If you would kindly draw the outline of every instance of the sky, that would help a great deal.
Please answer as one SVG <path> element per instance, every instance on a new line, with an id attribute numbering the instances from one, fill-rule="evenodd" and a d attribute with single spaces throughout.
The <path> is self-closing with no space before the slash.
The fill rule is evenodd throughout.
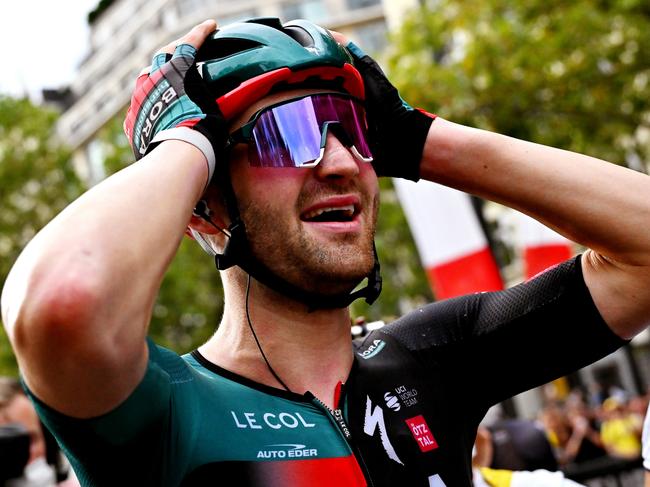
<path id="1" fill-rule="evenodd" d="M 88 37 L 87 14 L 98 4 L 99 0 L 65 0 L 61 2 L 49 0 L 0 0 L 0 44 L 3 48 L 5 57 L 0 68 L 0 94 L 19 96 L 26 93 L 36 100 L 40 100 L 40 89 L 45 88 L 57 88 L 67 85 L 74 78 L 76 69 L 88 50 Z"/>

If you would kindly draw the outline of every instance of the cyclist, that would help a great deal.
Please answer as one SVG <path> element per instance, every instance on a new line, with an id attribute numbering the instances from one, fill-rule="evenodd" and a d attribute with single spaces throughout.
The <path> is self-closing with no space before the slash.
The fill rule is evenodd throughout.
<path id="1" fill-rule="evenodd" d="M 18 359 L 24 381 L 46 425 L 54 431 L 84 485 L 120 485 L 127 470 L 134 485 L 203 485 L 234 481 L 239 485 L 384 485 L 471 486 L 471 452 L 478 424 L 490 405 L 583 366 L 617 349 L 647 325 L 650 314 L 650 178 L 593 158 L 458 125 L 407 106 L 373 60 L 354 45 L 308 22 L 261 19 L 216 29 L 208 20 L 161 50 L 138 79 L 125 127 L 138 161 L 88 191 L 48 224 L 28 245 L 15 264 L 2 292 L 3 319 Z M 436 181 L 522 210 L 592 249 L 511 290 L 462 297 L 425 306 L 351 344 L 348 304 L 359 296 L 373 302 L 381 285 L 373 242 L 378 199 L 377 175 Z M 224 282 L 225 312 L 214 337 L 183 358 L 146 338 L 153 303 L 162 278 L 187 226 L 196 240 L 216 258 Z"/>

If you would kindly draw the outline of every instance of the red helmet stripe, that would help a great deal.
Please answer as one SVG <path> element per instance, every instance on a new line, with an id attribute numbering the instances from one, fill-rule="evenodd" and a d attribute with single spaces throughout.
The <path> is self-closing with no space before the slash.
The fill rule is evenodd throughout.
<path id="1" fill-rule="evenodd" d="M 234 90 L 220 97 L 216 101 L 226 119 L 232 118 L 256 101 L 267 95 L 275 85 L 282 81 L 291 84 L 298 84 L 313 76 L 326 80 L 332 80 L 342 76 L 344 80 L 343 87 L 349 94 L 363 100 L 365 96 L 363 81 L 359 72 L 350 64 L 345 63 L 342 68 L 330 67 L 315 67 L 294 72 L 290 68 L 286 67 L 263 74 L 245 81 Z"/>

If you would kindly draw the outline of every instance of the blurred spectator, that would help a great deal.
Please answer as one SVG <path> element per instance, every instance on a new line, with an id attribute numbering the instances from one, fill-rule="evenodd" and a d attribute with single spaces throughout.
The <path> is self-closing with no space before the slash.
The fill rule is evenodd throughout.
<path id="1" fill-rule="evenodd" d="M 603 445 L 600 433 L 600 425 L 598 419 L 593 411 L 589 407 L 581 394 L 571 394 L 565 405 L 565 413 L 570 433 L 570 435 L 563 449 L 560 461 L 564 464 L 571 463 L 581 463 L 605 456 L 607 453 Z"/>
<path id="2" fill-rule="evenodd" d="M 581 487 L 581 485 L 564 477 L 563 473 L 554 468 L 555 463 L 550 446 L 542 430 L 531 421 L 503 420 L 488 427 L 483 426 L 479 427 L 473 453 L 473 480 L 475 487 Z M 529 465 L 531 470 L 517 469 L 515 465 Z M 553 469 L 535 468 L 535 465 L 547 465 Z M 502 441 L 495 441 L 495 436 L 502 436 Z M 510 467 L 506 466 L 508 461 L 512 462 Z M 515 452 L 513 448 L 521 448 Z"/>
<path id="3" fill-rule="evenodd" d="M 79 485 L 74 475 L 69 475 L 72 471 L 60 452 L 53 437 L 43 426 L 31 402 L 24 393 L 20 384 L 16 379 L 5 377 L 0 377 L 0 426 L 5 426 L 5 431 L 13 434 L 18 440 L 17 427 L 28 437 L 28 452 L 22 475 L 5 482 L 5 487 L 70 487 Z M 17 449 L 21 447 L 21 441 L 14 441 Z M 21 452 L 18 452 L 16 458 L 20 458 Z M 17 467 L 22 467 L 23 462 Z"/>
<path id="4" fill-rule="evenodd" d="M 485 458 L 485 466 L 495 469 L 521 470 L 530 471 L 540 469 L 555 471 L 559 467 L 550 444 L 542 428 L 535 422 L 522 419 L 501 419 L 488 426 L 483 433 L 486 441 L 490 443 L 491 454 L 489 458 Z"/>
<path id="5" fill-rule="evenodd" d="M 629 412 L 619 397 L 613 396 L 605 400 L 602 406 L 602 410 L 604 418 L 601 428 L 601 436 L 604 447 L 611 456 L 624 459 L 634 459 L 639 458 L 641 451 L 641 442 L 642 420 L 636 415 Z"/>
<path id="6" fill-rule="evenodd" d="M 607 455 L 599 431 L 600 427 L 596 417 L 587 405 L 582 395 L 572 393 L 565 404 L 553 403 L 548 405 L 540 412 L 539 419 L 553 448 L 557 460 L 562 466 L 571 463 L 581 463 Z"/>
<path id="7" fill-rule="evenodd" d="M 27 464 L 29 457 L 29 434 L 25 428 L 16 424 L 0 425 L 0 485 L 5 485 L 6 481 L 22 476 L 24 469 Z"/>
<path id="8" fill-rule="evenodd" d="M 28 398 L 24 395 L 20 384 L 17 380 L 10 378 L 0 377 L 0 424 L 19 424 L 26 428 L 30 437 L 30 452 L 28 462 L 29 464 L 38 458 L 45 456 L 45 442 L 38 416 L 34 414 L 34 410 L 32 405 Z"/>
<path id="9" fill-rule="evenodd" d="M 648 407 L 648 398 L 647 394 L 630 398 L 628 402 L 627 409 L 631 415 L 635 416 L 639 421 L 639 422 L 643 422 L 646 415 L 646 411 Z"/>
<path id="10" fill-rule="evenodd" d="M 555 401 L 545 406 L 539 413 L 539 420 L 545 431 L 545 433 L 559 463 L 566 463 L 567 459 L 564 450 L 571 436 L 571 430 L 569 422 L 561 405 Z"/>
<path id="11" fill-rule="evenodd" d="M 608 396 L 606 391 L 604 387 L 601 383 L 597 382 L 592 382 L 588 387 L 588 402 L 590 407 L 600 407 L 604 401 Z"/>
<path id="12" fill-rule="evenodd" d="M 650 487 L 650 404 L 647 409 L 643 428 L 642 439 L 642 448 L 643 464 L 645 471 L 645 487 Z"/>

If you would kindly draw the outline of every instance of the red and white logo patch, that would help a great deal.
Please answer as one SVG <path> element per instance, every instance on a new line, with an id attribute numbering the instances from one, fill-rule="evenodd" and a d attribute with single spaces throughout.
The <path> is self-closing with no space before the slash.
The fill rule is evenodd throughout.
<path id="1" fill-rule="evenodd" d="M 405 421 L 409 428 L 421 451 L 423 452 L 427 452 L 439 447 L 425 420 L 421 414 L 412 418 L 406 419 Z"/>

